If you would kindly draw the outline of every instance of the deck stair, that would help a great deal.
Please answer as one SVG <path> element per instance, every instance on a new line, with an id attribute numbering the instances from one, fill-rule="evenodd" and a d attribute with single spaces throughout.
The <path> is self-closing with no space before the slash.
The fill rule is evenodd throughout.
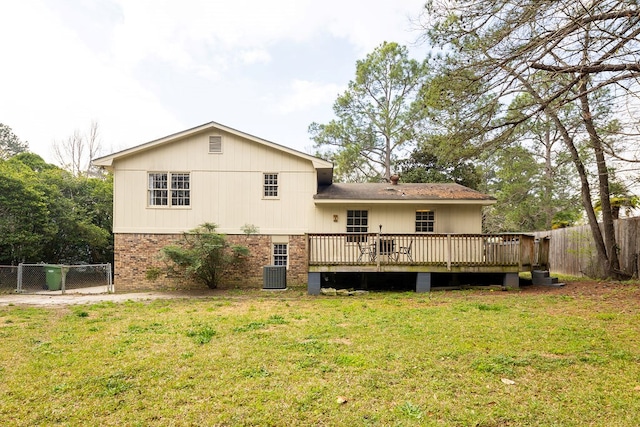
<path id="1" fill-rule="evenodd" d="M 539 285 L 556 287 L 560 287 L 564 286 L 564 283 L 559 283 L 557 277 L 550 277 L 549 270 L 533 270 L 532 273 L 532 285 Z"/>

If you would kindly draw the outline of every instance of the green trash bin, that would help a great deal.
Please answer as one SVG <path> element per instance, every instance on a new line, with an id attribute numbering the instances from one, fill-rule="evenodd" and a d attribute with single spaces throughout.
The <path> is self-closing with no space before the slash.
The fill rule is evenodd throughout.
<path id="1" fill-rule="evenodd" d="M 47 265 L 43 268 L 45 268 L 46 280 L 47 288 L 51 291 L 56 291 L 61 289 L 62 277 L 62 267 L 57 265 Z"/>

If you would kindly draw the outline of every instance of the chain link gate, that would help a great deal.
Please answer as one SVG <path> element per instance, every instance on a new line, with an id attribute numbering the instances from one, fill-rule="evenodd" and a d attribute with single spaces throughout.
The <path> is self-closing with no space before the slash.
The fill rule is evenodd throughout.
<path id="1" fill-rule="evenodd" d="M 110 293 L 114 292 L 111 270 L 111 264 L 65 265 L 55 264 L 19 264 L 17 268 L 16 292 L 21 293 Z"/>

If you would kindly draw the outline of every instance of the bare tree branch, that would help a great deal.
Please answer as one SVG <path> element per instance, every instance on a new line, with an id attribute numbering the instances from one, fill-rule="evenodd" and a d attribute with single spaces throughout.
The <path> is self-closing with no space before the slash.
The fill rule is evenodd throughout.
<path id="1" fill-rule="evenodd" d="M 55 161 L 62 167 L 70 172 L 75 176 L 79 176 L 83 175 L 88 176 L 94 175 L 99 172 L 93 169 L 90 162 L 99 154 L 102 148 L 102 143 L 99 137 L 99 126 L 96 121 L 92 121 L 87 133 L 83 135 L 79 130 L 75 130 L 73 134 L 64 140 L 53 142 L 52 149 Z"/>

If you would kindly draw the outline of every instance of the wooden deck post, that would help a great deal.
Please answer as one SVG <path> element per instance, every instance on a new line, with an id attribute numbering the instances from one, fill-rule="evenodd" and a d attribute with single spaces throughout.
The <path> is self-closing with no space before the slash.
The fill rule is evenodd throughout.
<path id="1" fill-rule="evenodd" d="M 503 286 L 508 288 L 515 289 L 519 289 L 519 277 L 518 273 L 505 273 L 504 276 L 503 282 Z"/>
<path id="2" fill-rule="evenodd" d="M 431 273 L 419 272 L 416 278 L 416 293 L 430 292 L 431 286 Z"/>
<path id="3" fill-rule="evenodd" d="M 308 294 L 311 295 L 318 295 L 320 294 L 321 284 L 321 273 L 317 272 L 309 272 L 308 275 Z"/>
<path id="4" fill-rule="evenodd" d="M 380 241 L 382 226 L 380 223 L 379 227 L 379 231 L 377 235 L 376 246 L 376 253 L 377 271 L 380 272 L 380 268 L 381 250 L 381 245 Z"/>
<path id="5" fill-rule="evenodd" d="M 447 234 L 447 246 L 446 253 L 447 271 L 451 271 L 452 254 L 451 235 L 452 234 Z"/>

